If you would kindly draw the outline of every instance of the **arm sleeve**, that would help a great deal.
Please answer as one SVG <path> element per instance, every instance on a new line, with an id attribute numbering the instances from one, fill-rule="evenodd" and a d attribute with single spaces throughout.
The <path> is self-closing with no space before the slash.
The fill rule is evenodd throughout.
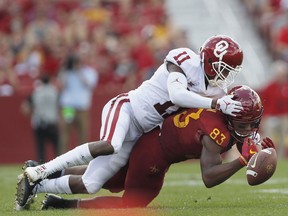
<path id="1" fill-rule="evenodd" d="M 170 72 L 167 81 L 167 86 L 169 94 L 170 99 L 172 103 L 181 107 L 186 108 L 204 108 L 209 109 L 211 108 L 212 98 L 205 97 L 201 96 L 196 93 L 187 90 L 187 80 L 184 74 L 177 72 Z"/>

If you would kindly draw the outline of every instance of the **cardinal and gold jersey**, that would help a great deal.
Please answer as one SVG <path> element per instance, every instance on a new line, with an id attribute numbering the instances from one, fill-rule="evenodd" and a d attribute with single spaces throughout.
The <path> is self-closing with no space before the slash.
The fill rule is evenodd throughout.
<path id="1" fill-rule="evenodd" d="M 201 139 L 205 134 L 215 141 L 214 145 L 218 145 L 222 147 L 222 152 L 229 150 L 234 142 L 231 137 L 227 128 L 227 122 L 224 115 L 220 112 L 216 110 L 191 108 L 170 116 L 164 120 L 162 130 L 156 128 L 148 133 L 143 135 L 137 142 L 131 153 L 129 161 L 126 167 L 119 172 L 104 185 L 104 188 L 108 189 L 113 192 L 118 192 L 125 189 L 123 196 L 123 203 L 128 206 L 145 206 L 151 202 L 160 192 L 164 181 L 165 174 L 168 170 L 171 164 L 193 158 L 197 159 L 200 158 L 202 149 Z"/>
<path id="2" fill-rule="evenodd" d="M 222 152 L 226 151 L 231 148 L 231 136 L 227 127 L 227 121 L 225 115 L 218 111 L 209 109 L 202 109 L 193 108 L 183 111 L 178 114 L 168 117 L 164 122 L 162 126 L 160 141 L 164 155 L 168 161 L 173 162 L 177 162 L 191 158 L 200 159 L 202 149 L 201 138 L 205 135 L 209 136 L 218 145 L 223 149 Z"/>

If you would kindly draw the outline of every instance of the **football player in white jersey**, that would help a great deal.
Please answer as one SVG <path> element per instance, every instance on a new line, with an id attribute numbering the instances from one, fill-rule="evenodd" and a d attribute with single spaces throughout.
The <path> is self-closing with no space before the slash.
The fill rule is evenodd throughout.
<path id="1" fill-rule="evenodd" d="M 163 63 L 149 80 L 143 82 L 138 88 L 127 93 L 121 94 L 110 100 L 104 107 L 102 113 L 100 136 L 101 140 L 83 144 L 52 160 L 39 166 L 26 168 L 22 177 L 19 181 L 16 196 L 16 209 L 20 210 L 24 208 L 29 200 L 30 194 L 32 190 L 37 183 L 51 174 L 71 166 L 86 164 L 93 160 L 93 167 L 89 166 L 82 177 L 72 176 L 64 176 L 59 179 L 59 185 L 55 192 L 66 193 L 88 193 L 93 194 L 97 192 L 107 180 L 126 164 L 130 153 L 135 143 L 142 134 L 151 130 L 162 123 L 165 117 L 171 114 L 181 108 L 208 108 L 221 110 L 223 113 L 234 116 L 240 114 L 243 108 L 240 102 L 232 100 L 230 96 L 226 95 L 227 87 L 232 84 L 237 73 L 241 70 L 241 66 L 243 58 L 243 53 L 238 43 L 228 36 L 218 35 L 209 38 L 205 41 L 198 54 L 187 48 L 182 48 L 171 50 L 166 57 Z"/>

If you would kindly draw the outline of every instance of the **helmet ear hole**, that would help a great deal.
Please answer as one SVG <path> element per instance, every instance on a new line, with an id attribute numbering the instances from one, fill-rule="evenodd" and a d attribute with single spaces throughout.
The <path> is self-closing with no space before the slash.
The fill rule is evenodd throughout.
<path id="1" fill-rule="evenodd" d="M 212 63 L 213 61 L 211 57 L 209 57 L 209 55 L 206 50 L 202 50 L 201 55 L 202 60 L 203 64 L 203 68 L 206 75 L 210 78 L 214 78 L 216 75 L 216 74 L 213 69 L 212 67 Z"/>
<path id="2" fill-rule="evenodd" d="M 208 72 L 207 70 L 207 75 L 211 77 L 215 77 L 216 75 L 216 74 L 212 68 L 212 62 L 213 62 L 211 58 L 210 57 L 207 61 L 207 63 L 209 66 L 210 70 Z"/>

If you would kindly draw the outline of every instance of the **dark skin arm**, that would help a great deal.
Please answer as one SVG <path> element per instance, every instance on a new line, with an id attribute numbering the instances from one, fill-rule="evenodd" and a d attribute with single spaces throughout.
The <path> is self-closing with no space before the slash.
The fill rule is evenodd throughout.
<path id="1" fill-rule="evenodd" d="M 201 141 L 203 146 L 203 147 L 200 159 L 200 163 L 202 175 L 202 178 L 204 183 L 207 188 L 210 188 L 222 183 L 228 179 L 243 167 L 238 158 L 230 162 L 222 164 L 221 153 L 221 147 L 214 142 L 209 136 L 205 135 L 204 135 Z"/>

